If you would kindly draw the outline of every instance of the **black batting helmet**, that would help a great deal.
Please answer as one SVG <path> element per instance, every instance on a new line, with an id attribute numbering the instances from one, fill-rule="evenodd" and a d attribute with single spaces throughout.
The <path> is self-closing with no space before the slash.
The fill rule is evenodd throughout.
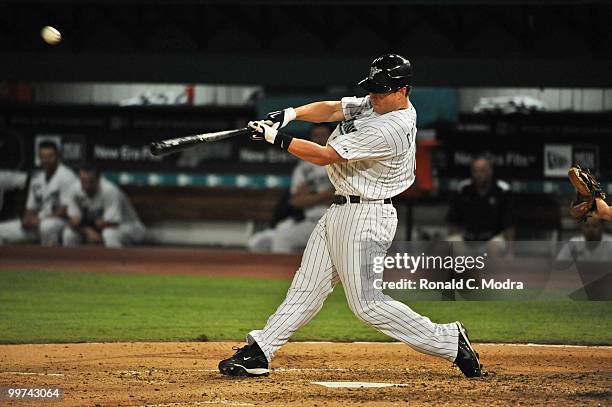
<path id="1" fill-rule="evenodd" d="M 405 58 L 396 54 L 387 54 L 372 60 L 369 76 L 359 82 L 358 86 L 370 93 L 385 93 L 395 91 L 403 87 L 410 88 L 412 80 L 412 68 L 410 62 Z"/>

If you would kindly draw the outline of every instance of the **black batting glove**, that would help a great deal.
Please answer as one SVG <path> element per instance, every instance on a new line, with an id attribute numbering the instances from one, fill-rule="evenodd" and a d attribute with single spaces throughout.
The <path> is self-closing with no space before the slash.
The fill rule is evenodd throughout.
<path id="1" fill-rule="evenodd" d="M 287 108 L 283 110 L 268 113 L 265 120 L 269 126 L 277 130 L 286 126 L 289 122 L 293 121 L 296 117 L 296 111 L 292 108 Z"/>

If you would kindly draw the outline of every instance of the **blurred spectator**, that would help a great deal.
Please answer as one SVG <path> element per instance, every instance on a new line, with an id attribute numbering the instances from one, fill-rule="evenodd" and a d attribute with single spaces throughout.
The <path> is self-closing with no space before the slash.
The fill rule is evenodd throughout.
<path id="1" fill-rule="evenodd" d="M 299 221 L 292 218 L 288 218 L 278 223 L 275 228 L 262 231 L 253 235 L 248 242 L 248 248 L 252 251 L 270 251 L 274 253 L 291 253 L 303 250 L 316 224 L 326 211 L 333 199 L 334 189 L 329 180 L 325 167 L 315 165 L 305 161 L 299 161 L 292 175 L 290 205 L 302 209 L 304 213 L 304 219 Z M 309 135 L 310 140 L 325 146 L 332 130 L 326 124 L 316 124 L 311 127 Z"/>
<path id="2" fill-rule="evenodd" d="M 557 260 L 562 261 L 583 261 L 606 262 L 612 261 L 612 236 L 604 233 L 604 223 L 601 219 L 590 217 L 582 224 L 582 235 L 572 237 L 566 245 L 561 250 L 557 256 Z"/>
<path id="3" fill-rule="evenodd" d="M 494 179 L 492 163 L 488 157 L 480 156 L 471 163 L 471 179 L 464 181 L 459 184 L 457 192 L 451 204 L 447 219 L 450 224 L 448 241 L 488 241 L 501 242 L 513 240 L 514 231 L 512 223 L 512 200 L 509 186 L 506 182 Z"/>
<path id="4" fill-rule="evenodd" d="M 2 211 L 4 200 L 4 195 L 6 191 L 17 189 L 24 189 L 26 185 L 27 181 L 27 173 L 19 171 L 14 171 L 0 170 L 0 212 Z"/>
<path id="5" fill-rule="evenodd" d="M 146 230 L 124 193 L 116 186 L 101 176 L 99 171 L 94 165 L 84 165 L 79 172 L 80 182 L 74 182 L 67 195 L 66 201 L 69 224 L 63 229 L 63 245 L 68 246 L 74 246 L 82 243 L 103 244 L 108 247 L 119 247 L 140 242 L 145 238 Z"/>
<path id="6" fill-rule="evenodd" d="M 59 150 L 56 144 L 52 142 L 46 141 L 39 144 L 39 155 L 42 171 L 38 171 L 32 176 L 28 193 L 25 212 L 22 219 L 15 219 L 0 223 L 0 244 L 5 243 L 34 242 L 38 240 L 44 245 L 50 246 L 59 244 L 62 230 L 65 225 L 66 209 L 62 202 L 71 184 L 75 182 L 77 178 L 71 170 L 60 162 Z"/>

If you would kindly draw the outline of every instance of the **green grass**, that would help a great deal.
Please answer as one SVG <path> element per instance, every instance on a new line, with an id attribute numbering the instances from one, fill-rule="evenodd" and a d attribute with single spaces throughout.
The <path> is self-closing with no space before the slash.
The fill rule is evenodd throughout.
<path id="1" fill-rule="evenodd" d="M 122 275 L 98 273 L 71 273 L 36 271 L 6 271 L 0 271 L 0 343 L 30 343 L 96 341 L 151 341 L 192 340 L 202 337 L 212 340 L 242 340 L 248 331 L 262 326 L 284 297 L 290 281 L 249 278 L 226 278 L 191 276 L 145 275 Z M 589 344 L 612 344 L 612 302 L 561 301 L 549 302 L 459 302 L 430 301 L 409 303 L 412 308 L 438 322 L 448 322 L 460 319 L 470 328 L 471 336 L 477 341 Z M 390 339 L 356 319 L 348 309 L 341 286 L 337 287 L 318 316 L 294 336 L 294 340 L 378 341 Z"/>

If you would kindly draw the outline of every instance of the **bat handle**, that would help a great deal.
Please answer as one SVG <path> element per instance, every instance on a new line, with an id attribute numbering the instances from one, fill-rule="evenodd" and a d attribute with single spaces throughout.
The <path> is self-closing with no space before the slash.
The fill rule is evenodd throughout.
<path id="1" fill-rule="evenodd" d="M 163 152 L 164 151 L 163 144 L 158 142 L 152 142 L 150 145 L 150 151 L 152 155 L 157 156 L 161 155 Z"/>

